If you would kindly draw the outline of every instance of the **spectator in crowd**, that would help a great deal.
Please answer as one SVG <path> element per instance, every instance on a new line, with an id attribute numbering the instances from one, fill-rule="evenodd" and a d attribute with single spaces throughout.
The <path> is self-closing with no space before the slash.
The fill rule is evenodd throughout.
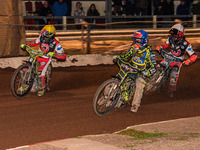
<path id="1" fill-rule="evenodd" d="M 161 2 L 159 5 L 158 3 L 158 5 L 155 9 L 155 13 L 154 11 L 155 15 L 159 15 L 157 16 L 162 15 L 164 14 L 163 10 L 163 6 Z M 159 23 L 158 22 L 157 27 L 162 27 L 162 25 L 163 24 Z M 156 20 L 161 21 L 164 19 L 158 17 L 159 18 Z"/>
<path id="2" fill-rule="evenodd" d="M 186 4 L 186 0 L 180 0 L 180 4 L 177 6 L 176 13 L 178 15 L 188 15 L 189 13 L 189 9 L 187 5 Z"/>
<path id="3" fill-rule="evenodd" d="M 176 13 L 178 15 L 189 15 L 189 8 L 186 4 L 186 0 L 180 0 L 180 3 L 177 8 Z M 187 19 L 188 18 L 184 17 L 179 19 L 183 20 L 181 21 L 186 21 Z"/>
<path id="4" fill-rule="evenodd" d="M 136 4 L 136 0 L 126 0 L 126 15 L 128 16 L 132 15 L 130 16 L 134 16 L 136 14 L 137 10 Z"/>
<path id="5" fill-rule="evenodd" d="M 88 10 L 87 12 L 87 16 L 100 16 L 100 15 L 97 9 L 96 8 L 95 4 L 91 4 L 91 5 Z M 91 19 L 87 21 L 90 23 L 96 23 L 96 19 Z"/>
<path id="6" fill-rule="evenodd" d="M 147 15 L 147 14 L 148 0 L 138 0 L 136 4 L 137 6 L 137 15 L 141 15 L 139 14 L 143 15 Z"/>
<path id="7" fill-rule="evenodd" d="M 67 5 L 68 7 L 67 16 L 71 16 L 72 6 L 72 0 L 66 0 Z"/>
<path id="8" fill-rule="evenodd" d="M 166 21 L 172 21 L 172 18 L 170 17 L 166 17 L 169 15 L 174 15 L 174 5 L 172 0 L 167 0 L 161 3 L 162 7 L 161 12 L 164 14 L 161 14 L 167 16 L 163 18 L 160 18 L 161 20 Z M 161 26 L 165 28 L 167 27 L 170 27 L 171 26 L 170 23 L 166 23 Z"/>
<path id="9" fill-rule="evenodd" d="M 51 17 L 52 16 L 52 12 L 50 6 L 49 8 L 49 4 L 48 1 L 45 1 L 39 12 L 39 16 L 43 16 L 47 17 L 47 16 Z M 43 18 L 45 19 L 40 19 L 39 22 L 40 24 L 45 25 L 49 24 L 49 21 L 50 19 Z"/>
<path id="10" fill-rule="evenodd" d="M 122 15 L 122 9 L 121 11 L 122 7 L 122 0 L 112 0 L 114 9 L 113 11 L 113 15 Z"/>
<path id="11" fill-rule="evenodd" d="M 174 5 L 172 0 L 167 0 L 162 3 L 163 15 L 174 15 Z"/>
<path id="12" fill-rule="evenodd" d="M 185 0 L 185 4 L 188 8 L 189 12 L 190 15 L 192 9 L 193 1 L 195 0 Z"/>
<path id="13" fill-rule="evenodd" d="M 164 1 L 162 0 L 153 0 L 153 5 L 155 9 L 159 6 L 158 5 L 162 4 L 160 3 Z"/>
<path id="14" fill-rule="evenodd" d="M 154 11 L 155 15 L 163 15 L 164 14 L 163 10 L 163 6 L 161 2 L 159 5 L 158 3 L 158 5 L 155 9 L 155 13 Z"/>
<path id="15" fill-rule="evenodd" d="M 192 11 L 194 15 L 199 15 L 200 13 L 200 0 L 197 2 L 199 3 L 194 4 L 192 8 Z"/>
<path id="16" fill-rule="evenodd" d="M 80 16 L 85 16 L 85 14 L 82 7 L 80 2 L 77 2 L 76 5 L 76 7 L 74 11 L 74 16 L 77 16 L 82 17 Z M 76 18 L 75 20 L 75 24 L 79 24 L 82 23 L 83 19 L 81 18 Z M 78 28 L 76 29 L 80 29 L 82 27 L 80 26 L 75 26 Z"/>
<path id="17" fill-rule="evenodd" d="M 66 2 L 63 1 L 63 0 L 60 0 L 56 1 L 53 5 L 52 11 L 54 16 L 66 16 L 68 8 Z M 60 19 L 55 19 L 55 24 L 62 24 L 63 22 L 62 18 L 58 18 Z M 62 29 L 62 27 L 57 27 L 57 29 Z"/>
<path id="18" fill-rule="evenodd" d="M 55 2 L 58 0 L 48 0 L 50 8 L 52 8 L 54 3 Z"/>

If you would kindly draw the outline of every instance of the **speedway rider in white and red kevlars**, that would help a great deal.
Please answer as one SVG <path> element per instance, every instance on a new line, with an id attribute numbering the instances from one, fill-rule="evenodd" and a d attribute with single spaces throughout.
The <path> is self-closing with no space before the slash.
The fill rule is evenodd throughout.
<path id="1" fill-rule="evenodd" d="M 39 51 L 42 51 L 46 53 L 47 54 L 46 56 L 38 57 L 37 56 L 37 60 L 40 64 L 38 68 L 38 83 L 39 85 L 38 96 L 42 96 L 44 94 L 45 84 L 45 76 L 48 66 L 50 62 L 50 57 L 54 57 L 61 60 L 65 60 L 66 59 L 66 55 L 64 53 L 63 49 L 61 45 L 55 38 L 56 31 L 54 26 L 52 25 L 47 25 L 45 26 L 44 26 L 40 33 L 39 37 L 35 40 L 27 44 L 29 46 L 35 46 L 39 45 Z"/>
<path id="2" fill-rule="evenodd" d="M 185 38 L 184 27 L 180 24 L 176 24 L 170 29 L 169 33 L 170 35 L 165 43 L 164 42 L 161 46 L 157 47 L 157 50 L 170 48 L 171 51 L 169 53 L 173 54 L 176 57 L 182 60 L 184 60 L 185 53 L 189 55 L 189 59 L 188 59 L 183 62 L 183 64 L 188 65 L 191 63 L 195 62 L 197 58 L 197 56 L 193 50 L 191 45 Z M 177 90 L 176 89 L 176 86 L 180 71 L 182 64 L 181 62 L 171 62 L 170 66 L 172 69 L 171 68 L 170 79 L 170 84 L 169 88 L 170 96 L 173 97 L 173 91 Z M 164 66 L 166 66 L 164 65 L 169 63 L 167 61 L 166 63 L 163 59 L 160 64 Z"/>

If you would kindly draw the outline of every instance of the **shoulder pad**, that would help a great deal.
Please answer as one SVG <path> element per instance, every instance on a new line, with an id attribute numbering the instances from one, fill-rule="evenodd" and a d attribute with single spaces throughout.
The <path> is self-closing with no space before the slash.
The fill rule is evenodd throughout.
<path id="1" fill-rule="evenodd" d="M 185 41 L 184 40 L 183 45 L 187 45 L 189 44 Z"/>
<path id="2" fill-rule="evenodd" d="M 62 50 L 62 46 L 59 44 L 58 43 L 57 49 L 58 51 Z"/>

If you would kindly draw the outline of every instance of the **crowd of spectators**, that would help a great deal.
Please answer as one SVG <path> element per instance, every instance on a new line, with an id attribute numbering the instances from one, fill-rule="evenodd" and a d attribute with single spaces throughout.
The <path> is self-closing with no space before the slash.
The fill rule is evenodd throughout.
<path id="1" fill-rule="evenodd" d="M 59 17 L 62 16 L 71 16 L 71 14 L 76 17 L 74 20 L 75 24 L 79 24 L 83 22 L 82 16 L 100 16 L 100 14 L 97 9 L 95 4 L 91 4 L 87 11 L 87 14 L 84 13 L 81 2 L 77 2 L 75 6 L 74 12 L 70 12 L 72 11 L 72 1 L 70 0 L 47 0 L 42 4 L 44 5 L 40 8 L 39 15 L 40 16 L 50 16 L 48 17 L 55 16 Z M 50 20 L 45 18 L 39 21 L 41 25 L 42 24 L 49 24 Z M 57 24 L 62 24 L 62 18 L 63 17 L 54 19 L 56 25 Z M 96 19 L 88 19 L 85 21 L 92 23 L 96 23 Z M 77 26 L 77 28 L 80 28 L 80 26 Z M 58 29 L 60 28 L 58 27 L 57 27 Z M 79 17 L 81 18 L 76 18 Z"/>
<path id="2" fill-rule="evenodd" d="M 193 0 L 180 0 L 180 4 L 178 5 L 176 9 L 174 9 L 174 0 L 155 0 L 151 1 L 147 0 L 112 0 L 112 14 L 115 15 L 120 16 L 124 14 L 127 16 L 135 16 L 152 15 L 152 11 L 155 15 L 175 15 L 173 14 L 180 15 L 187 15 L 194 14 L 199 15 L 200 13 L 200 0 L 199 1 L 199 2 L 193 5 Z M 98 8 L 96 8 L 95 4 L 91 4 L 87 11 L 87 13 L 84 12 L 81 2 L 77 2 L 74 9 L 74 12 L 72 12 L 72 0 L 47 0 L 42 4 L 44 5 L 40 8 L 39 15 L 39 16 L 70 16 L 72 15 L 77 17 L 74 20 L 75 24 L 79 24 L 83 21 L 82 16 L 100 16 L 100 13 L 98 12 Z M 51 19 L 42 19 L 41 21 L 40 19 L 40 24 L 49 24 L 50 20 Z M 56 18 L 55 20 L 54 18 L 55 24 L 62 24 L 62 17 L 60 19 Z M 86 19 L 85 21 L 92 23 L 96 23 L 96 19 Z M 182 17 L 181 20 L 186 21 L 188 17 Z M 165 19 L 164 19 L 162 20 L 169 21 Z M 152 5 L 152 1 L 153 3 L 153 8 Z"/>
<path id="3" fill-rule="evenodd" d="M 152 12 L 148 11 L 150 9 L 151 5 L 151 1 L 145 0 L 112 0 L 113 4 L 113 15 L 119 15 L 126 14 L 127 16 L 142 15 L 147 15 L 151 13 Z"/>
<path id="4" fill-rule="evenodd" d="M 178 15 L 188 15 L 193 13 L 194 14 L 200 14 L 199 11 L 199 5 L 200 3 L 192 5 L 194 0 L 180 0 L 180 3 L 176 9 L 176 12 L 174 12 L 174 0 L 155 0 L 151 1 L 145 0 L 112 0 L 113 4 L 113 15 L 120 15 L 125 14 L 129 16 L 140 15 L 152 15 L 152 11 L 157 15 L 174 15 L 175 13 Z M 153 11 L 152 8 L 152 1 L 153 3 Z"/>

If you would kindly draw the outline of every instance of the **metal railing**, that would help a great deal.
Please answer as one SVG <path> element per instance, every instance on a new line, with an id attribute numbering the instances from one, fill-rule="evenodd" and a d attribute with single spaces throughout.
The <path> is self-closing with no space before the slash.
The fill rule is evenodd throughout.
<path id="1" fill-rule="evenodd" d="M 78 40 L 82 41 L 82 45 L 86 44 L 86 49 L 87 53 L 91 53 L 91 41 L 97 40 L 120 39 L 131 39 L 132 35 L 137 29 L 142 27 L 139 25 L 145 25 L 149 24 L 145 29 L 149 34 L 149 38 L 162 37 L 167 37 L 169 28 L 164 29 L 162 28 L 158 28 L 158 24 L 171 25 L 177 22 L 173 21 L 160 21 L 160 19 L 167 20 L 168 18 L 172 19 L 185 17 L 190 18 L 189 21 L 184 21 L 181 23 L 191 26 L 187 29 L 186 27 L 186 35 L 192 37 L 200 36 L 200 28 L 196 28 L 200 22 L 198 19 L 199 15 L 194 15 L 192 16 L 128 16 L 123 19 L 131 19 L 135 21 L 126 20 L 128 21 L 119 22 L 105 23 L 101 24 L 97 23 L 96 24 L 84 22 L 81 24 L 68 23 L 69 19 L 73 20 L 80 17 L 65 17 L 67 16 L 59 17 L 54 17 L 53 19 L 59 19 L 63 19 L 63 24 L 55 25 L 57 27 L 63 27 L 63 29 L 57 31 L 57 38 L 62 41 L 63 40 Z M 39 31 L 39 27 L 41 27 L 45 25 L 35 24 L 30 25 L 24 24 L 0 24 L 0 26 L 10 26 L 10 27 L 14 26 L 35 27 L 34 31 L 30 30 L 26 30 L 26 40 L 31 41 L 35 39 L 38 35 Z M 52 17 L 31 16 L 27 16 L 23 19 L 52 19 Z M 84 19 L 105 19 L 105 16 L 99 16 L 97 17 L 82 17 Z M 72 27 L 80 26 L 80 30 L 69 30 L 68 26 L 74 26 Z M 118 19 L 122 20 L 122 18 L 118 16 L 114 16 L 114 19 Z M 133 27 L 129 27 L 129 25 L 136 25 Z M 84 51 L 84 46 L 82 46 L 82 50 Z M 97 27 L 101 27 L 100 29 Z"/>

